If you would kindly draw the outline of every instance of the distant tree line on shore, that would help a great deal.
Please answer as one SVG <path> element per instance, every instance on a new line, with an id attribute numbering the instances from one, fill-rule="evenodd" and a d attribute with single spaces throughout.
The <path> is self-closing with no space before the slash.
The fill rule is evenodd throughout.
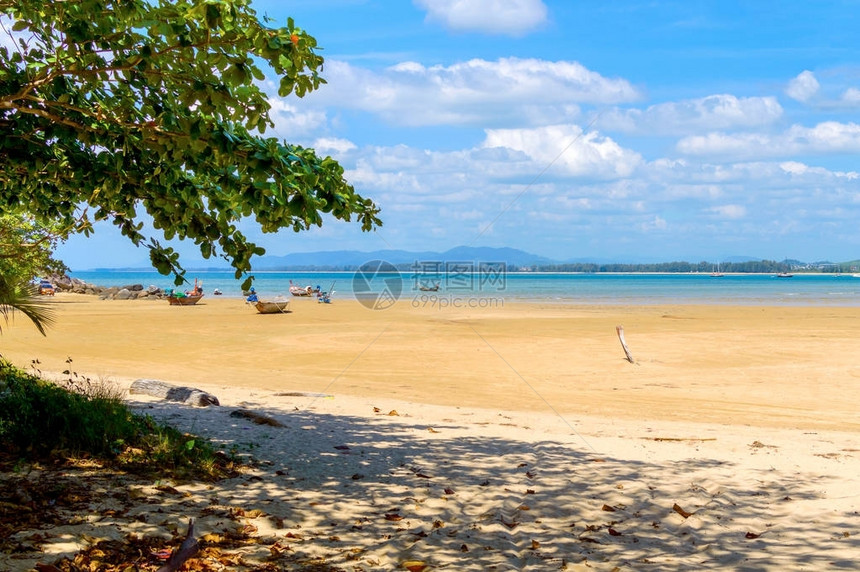
<path id="1" fill-rule="evenodd" d="M 844 271 L 848 271 L 850 264 L 820 263 L 809 264 L 797 261 L 784 261 L 761 260 L 755 261 L 713 263 L 706 261 L 695 263 L 680 261 L 657 263 L 633 264 L 611 263 L 607 264 L 589 263 L 572 263 L 541 265 L 534 265 L 527 267 L 521 267 L 518 271 L 547 272 L 608 273 L 711 273 L 717 271 L 724 273 L 770 273 L 793 272 L 826 273 L 838 273 Z M 509 268 L 509 272 L 514 270 Z"/>
<path id="2" fill-rule="evenodd" d="M 860 261 L 843 262 L 839 263 L 823 262 L 810 263 L 794 260 L 775 261 L 771 260 L 755 260 L 740 262 L 725 262 L 717 263 L 706 261 L 694 263 L 682 261 L 655 263 L 565 263 L 524 265 L 506 264 L 505 271 L 509 273 L 545 272 L 568 273 L 711 273 L 718 270 L 723 273 L 828 273 L 857 272 L 860 267 Z M 358 271 L 362 266 L 351 264 L 342 265 L 295 265 L 265 268 L 269 271 L 346 272 Z M 437 261 L 435 266 L 423 266 L 417 262 L 391 264 L 402 273 L 431 273 L 436 270 L 442 273 L 446 272 L 446 261 Z M 476 271 L 479 264 L 490 265 L 497 265 L 505 263 L 492 261 L 474 262 Z M 461 266 L 469 262 L 456 262 Z"/>

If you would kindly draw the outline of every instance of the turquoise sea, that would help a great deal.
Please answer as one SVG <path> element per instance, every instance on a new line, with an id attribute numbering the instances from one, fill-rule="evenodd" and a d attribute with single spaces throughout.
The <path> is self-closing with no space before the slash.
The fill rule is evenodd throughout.
<path id="1" fill-rule="evenodd" d="M 410 272 L 372 274 L 351 272 L 254 272 L 254 285 L 258 293 L 265 298 L 288 294 L 290 280 L 301 286 L 320 286 L 323 291 L 334 290 L 334 298 L 362 299 L 384 291 L 399 299 L 411 300 L 424 304 L 437 301 L 481 301 L 490 304 L 524 301 L 581 304 L 723 304 L 814 306 L 860 306 L 860 276 L 826 274 L 796 274 L 790 278 L 779 278 L 774 275 L 728 275 L 713 278 L 710 274 L 615 274 L 511 273 L 466 267 L 456 272 L 435 272 L 418 274 Z M 71 276 L 99 286 L 154 285 L 164 288 L 174 287 L 172 279 L 152 271 L 103 271 L 71 272 Z M 188 272 L 188 278 L 202 280 L 205 293 L 210 296 L 216 288 L 227 298 L 242 298 L 240 284 L 229 271 Z M 440 284 L 437 292 L 420 291 L 420 285 Z"/>

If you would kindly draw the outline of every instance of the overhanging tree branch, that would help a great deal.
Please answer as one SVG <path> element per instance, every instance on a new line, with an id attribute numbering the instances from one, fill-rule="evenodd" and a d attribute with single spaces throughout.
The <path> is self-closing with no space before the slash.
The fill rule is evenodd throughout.
<path id="1" fill-rule="evenodd" d="M 0 69 L 0 117 L 0 212 L 29 212 L 40 221 L 70 221 L 81 203 L 93 207 L 95 219 L 111 219 L 135 245 L 150 239 L 151 261 L 162 272 L 182 273 L 175 252 L 141 233 L 137 208 L 142 207 L 166 239 L 177 237 L 194 240 L 204 257 L 225 256 L 240 275 L 250 269 L 250 258 L 263 252 L 236 229 L 240 221 L 253 218 L 265 233 L 287 228 L 299 231 L 322 223 L 324 215 L 349 222 L 355 216 L 364 231 L 380 226 L 378 205 L 363 197 L 344 179 L 344 169 L 330 157 L 319 157 L 313 150 L 249 134 L 271 124 L 269 97 L 258 88 L 265 67 L 278 75 L 281 95 L 303 95 L 324 85 L 316 40 L 289 21 L 278 29 L 260 23 L 248 0 L 190 3 L 159 0 L 81 0 L 47 3 L 32 0 L 0 1 L 0 13 L 13 21 L 15 32 L 30 31 L 27 41 Z"/>

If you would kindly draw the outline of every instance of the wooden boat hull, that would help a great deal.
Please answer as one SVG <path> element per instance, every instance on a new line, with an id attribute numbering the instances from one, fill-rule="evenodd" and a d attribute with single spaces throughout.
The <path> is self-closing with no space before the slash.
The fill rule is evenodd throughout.
<path id="1" fill-rule="evenodd" d="M 258 301 L 254 305 L 258 312 L 262 314 L 288 313 L 289 301 L 286 301 Z"/>
<path id="2" fill-rule="evenodd" d="M 194 296 L 186 296 L 182 297 L 172 296 L 168 296 L 167 298 L 170 305 L 176 305 L 180 306 L 193 305 L 197 303 L 204 295 L 196 295 Z"/>
<path id="3" fill-rule="evenodd" d="M 289 292 L 294 296 L 301 297 L 310 297 L 318 291 L 314 289 L 310 285 L 303 287 L 296 285 L 290 280 Z"/>

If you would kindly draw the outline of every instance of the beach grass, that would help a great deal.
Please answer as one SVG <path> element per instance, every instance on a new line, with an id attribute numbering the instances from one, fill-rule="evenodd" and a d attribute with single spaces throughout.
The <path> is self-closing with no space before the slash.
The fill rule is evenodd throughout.
<path id="1" fill-rule="evenodd" d="M 221 458 L 207 441 L 155 422 L 151 417 L 132 412 L 125 402 L 123 392 L 110 383 L 96 381 L 66 370 L 67 379 L 59 382 L 48 381 L 33 373 L 28 373 L 0 359 L 0 441 L 7 456 L 16 461 L 63 461 L 82 458 L 93 459 L 139 473 L 160 473 L 180 478 L 213 479 L 227 474 L 232 467 L 232 461 Z"/>

